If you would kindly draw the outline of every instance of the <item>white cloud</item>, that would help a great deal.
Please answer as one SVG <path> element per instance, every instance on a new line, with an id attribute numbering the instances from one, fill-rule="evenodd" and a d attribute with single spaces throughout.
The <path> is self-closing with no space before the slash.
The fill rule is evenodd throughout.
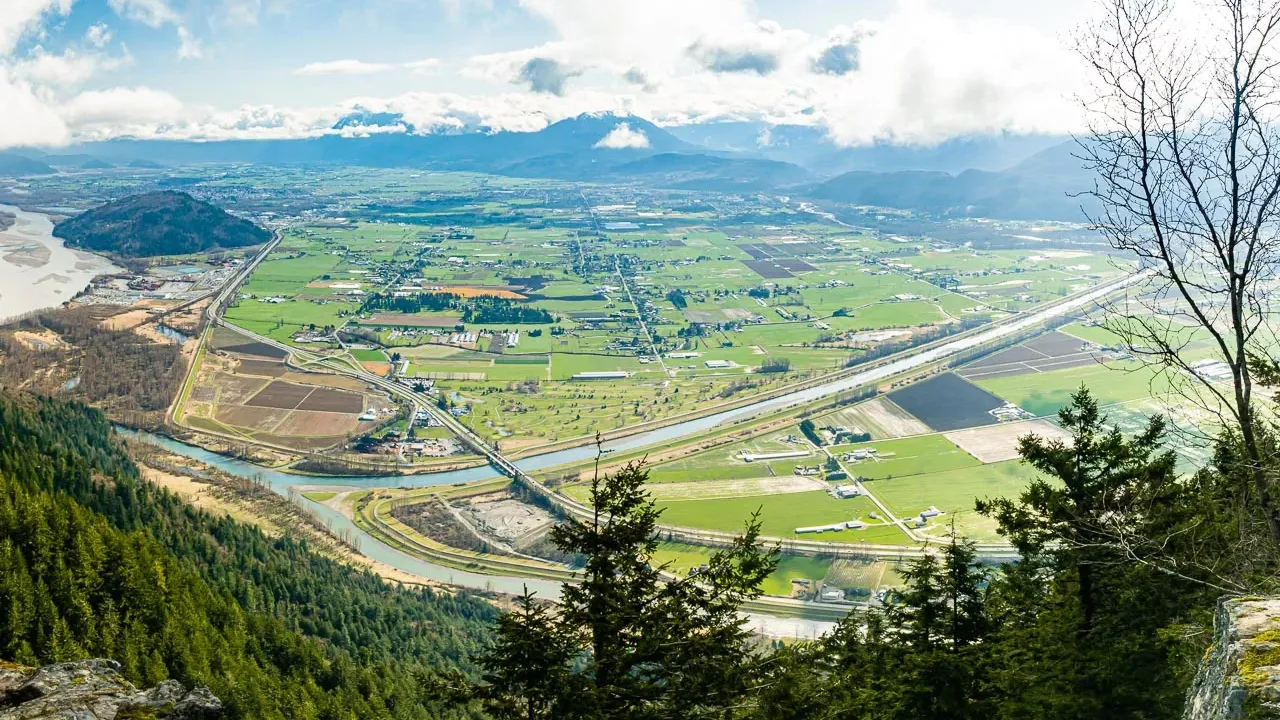
<path id="1" fill-rule="evenodd" d="M 70 127 L 84 129 L 99 127 L 118 128 L 122 127 L 133 128 L 173 122 L 180 119 L 183 111 L 183 103 L 168 93 L 144 87 L 130 88 L 118 87 L 104 90 L 97 90 L 81 93 L 60 106 L 59 113 Z"/>
<path id="2" fill-rule="evenodd" d="M 373 63 L 352 59 L 316 62 L 305 65 L 295 70 L 293 74 L 300 76 L 345 75 L 363 75 L 384 72 L 394 69 L 393 65 L 382 63 Z"/>
<path id="3" fill-rule="evenodd" d="M 646 134 L 640 130 L 633 130 L 629 123 L 624 122 L 619 124 L 611 131 L 597 142 L 593 147 L 608 149 L 641 149 L 650 147 L 650 143 Z"/>
<path id="4" fill-rule="evenodd" d="M 200 59 L 203 55 L 203 50 L 200 41 L 191 34 L 185 26 L 180 26 L 176 29 L 179 40 L 179 48 L 177 52 L 177 56 L 179 60 L 192 59 Z"/>
<path id="5" fill-rule="evenodd" d="M 433 58 L 426 58 L 421 60 L 402 63 L 399 67 L 410 71 L 416 74 L 428 74 L 435 69 L 441 64 L 439 59 Z"/>
<path id="6" fill-rule="evenodd" d="M 222 7 L 222 17 L 230 25 L 253 25 L 257 23 L 262 9 L 261 0 L 224 0 Z"/>
<path id="7" fill-rule="evenodd" d="M 0 14 L 0 58 L 12 52 L 19 39 L 37 26 L 46 13 L 58 13 L 64 15 L 70 11 L 73 0 L 4 0 L 4 7 Z"/>
<path id="8" fill-rule="evenodd" d="M 36 46 L 30 54 L 12 66 L 13 76 L 41 85 L 61 87 L 73 87 L 84 83 L 97 73 L 118 68 L 131 62 L 132 58 L 127 55 L 116 57 L 110 57 L 100 53 L 81 53 L 71 48 L 58 55 L 47 52 L 43 47 Z"/>
<path id="9" fill-rule="evenodd" d="M 168 23 L 175 23 L 179 20 L 177 13 L 169 6 L 165 0 L 108 0 L 109 7 L 118 14 L 123 17 L 143 23 L 151 27 L 155 28 Z"/>
<path id="10" fill-rule="evenodd" d="M 1068 98 L 1082 87 L 1080 63 L 1055 36 L 1011 19 L 946 13 L 921 0 L 897 0 L 888 14 L 870 20 L 837 8 L 827 13 L 830 29 L 803 31 L 761 16 L 753 0 L 647 0 L 643 4 L 591 0 L 517 0 L 518 6 L 548 28 L 552 41 L 518 50 L 478 55 L 461 62 L 461 75 L 481 81 L 468 93 L 418 92 L 387 98 L 355 97 L 328 107 L 181 108 L 173 98 L 150 105 L 165 112 L 135 112 L 113 127 L 103 106 L 89 113 L 92 98 L 62 96 L 104 65 L 92 52 L 110 43 L 109 28 L 87 31 L 82 46 L 48 58 L 36 50 L 11 58 L 20 38 L 57 13 L 65 13 L 73 0 L 0 0 L 7 7 L 0 17 L 0 91 L 65 118 L 65 131 L 92 138 L 124 133 L 206 138 L 311 136 L 328 133 L 336 120 L 356 106 L 400 114 L 419 132 L 477 129 L 531 131 L 583 112 L 632 113 L 665 125 L 728 119 L 822 126 L 838 143 L 857 144 L 881 141 L 929 143 L 960 135 L 1002 131 L 1061 132 L 1078 129 L 1079 111 Z M 397 72 L 429 75 L 441 65 L 431 58 L 408 62 L 374 62 L 351 59 L 312 63 L 293 71 L 299 76 L 354 75 Z M 154 25 L 174 24 L 188 58 L 197 47 L 168 0 L 107 0 L 121 15 Z M 246 8 L 256 15 L 284 7 L 290 0 L 225 0 L 211 4 L 230 16 Z M 452 7 L 469 18 L 489 0 L 455 0 Z"/>
<path id="11" fill-rule="evenodd" d="M 354 75 L 364 75 L 380 73 L 398 70 L 408 70 L 418 74 L 424 74 L 439 65 L 439 60 L 431 58 L 402 63 L 367 62 L 355 59 L 347 59 L 332 61 L 316 62 L 308 64 L 296 69 L 292 74 L 300 76 Z"/>
<path id="12" fill-rule="evenodd" d="M 70 133 L 65 123 L 49 103 L 39 97 L 29 83 L 10 77 L 4 67 L 0 64 L 0 106 L 6 110 L 0 113 L 0 148 L 28 145 L 58 145 L 68 142 Z"/>
<path id="13" fill-rule="evenodd" d="M 112 37 L 112 33 L 109 27 L 104 23 L 98 23 L 90 27 L 86 32 L 85 37 L 85 41 L 89 46 L 100 49 L 106 46 L 110 41 Z"/>

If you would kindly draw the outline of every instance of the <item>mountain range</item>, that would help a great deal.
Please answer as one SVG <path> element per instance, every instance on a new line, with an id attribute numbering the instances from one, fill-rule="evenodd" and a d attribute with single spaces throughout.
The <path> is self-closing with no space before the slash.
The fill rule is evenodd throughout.
<path id="1" fill-rule="evenodd" d="M 883 143 L 840 148 L 818 127 L 737 122 L 710 123 L 663 128 L 639 117 L 586 114 L 556 122 L 537 132 L 510 132 L 483 128 L 424 134 L 400 114 L 359 110 L 337 120 L 329 134 L 303 139 L 202 141 L 120 139 L 80 145 L 59 154 L 28 150 L 0 153 L 0 177 L 124 167 L 153 168 L 190 164 L 239 162 L 287 165 L 399 167 L 482 172 L 518 177 L 549 178 L 587 182 L 631 183 L 656 188 L 729 192 L 774 192 L 828 203 L 883 206 L 948 217 L 987 217 L 999 219 L 1083 220 L 1079 199 L 1072 194 L 1087 188 L 1089 179 L 1073 156 L 1074 142 L 1057 136 L 1008 134 L 961 138 L 926 147 Z"/>

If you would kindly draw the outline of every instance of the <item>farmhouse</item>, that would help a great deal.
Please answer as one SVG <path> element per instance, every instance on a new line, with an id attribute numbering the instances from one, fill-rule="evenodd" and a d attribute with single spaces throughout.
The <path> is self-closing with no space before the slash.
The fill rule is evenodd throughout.
<path id="1" fill-rule="evenodd" d="M 732 362 L 725 360 L 709 360 L 704 363 L 707 368 L 716 369 L 728 368 L 732 367 Z"/>
<path id="2" fill-rule="evenodd" d="M 765 461 L 808 456 L 808 451 L 801 450 L 799 451 L 788 451 L 772 453 L 754 454 L 743 453 L 740 457 L 745 462 Z"/>
<path id="3" fill-rule="evenodd" d="M 930 518 L 939 516 L 943 514 L 943 512 L 934 506 L 930 506 L 927 510 L 920 512 L 919 516 L 921 520 L 926 520 Z"/>
<path id="4" fill-rule="evenodd" d="M 838 498 L 843 499 L 855 497 L 861 494 L 858 487 L 853 485 L 842 485 L 834 488 L 832 493 Z"/>
<path id="5" fill-rule="evenodd" d="M 837 602 L 845 600 L 843 590 L 837 587 L 828 586 L 823 588 L 820 594 L 819 599 L 824 602 Z"/>
<path id="6" fill-rule="evenodd" d="M 840 522 L 826 525 L 818 526 L 799 527 L 795 528 L 795 534 L 807 534 L 829 532 L 836 532 L 848 529 L 861 529 L 865 527 L 865 523 L 858 520 L 850 520 L 852 521 Z"/>
<path id="7" fill-rule="evenodd" d="M 846 462 L 853 461 L 858 461 L 872 458 L 876 456 L 877 452 L 875 448 L 859 448 L 842 455 L 841 459 Z"/>
<path id="8" fill-rule="evenodd" d="M 629 373 L 622 371 L 585 371 L 573 375 L 571 379 L 576 380 L 603 380 L 624 379 L 628 377 Z"/>
<path id="9" fill-rule="evenodd" d="M 804 476 L 815 476 L 821 473 L 821 469 L 817 466 L 800 465 L 795 467 L 794 472 L 795 475 Z"/>

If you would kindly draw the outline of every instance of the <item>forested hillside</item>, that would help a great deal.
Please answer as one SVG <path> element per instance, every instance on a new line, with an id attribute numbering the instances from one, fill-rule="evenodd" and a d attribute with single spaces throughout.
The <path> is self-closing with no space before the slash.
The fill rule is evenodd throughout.
<path id="1" fill-rule="evenodd" d="M 178 191 L 161 191 L 138 194 L 113 201 L 61 222 L 54 229 L 54 235 L 67 241 L 69 245 L 129 258 L 187 254 L 217 249 L 229 249 L 265 243 L 270 237 L 270 233 L 246 220 L 232 216 L 219 208 Z"/>
<path id="2" fill-rule="evenodd" d="M 469 670 L 497 613 L 491 605 L 467 595 L 394 588 L 372 574 L 359 572 L 310 552 L 305 545 L 285 537 L 267 538 L 254 528 L 194 510 L 170 494 L 140 481 L 138 470 L 113 438 L 109 424 L 97 410 L 45 399 L 0 397 L 0 658 L 32 665 L 91 656 L 119 659 L 129 680 L 148 685 L 168 677 L 209 686 L 225 703 L 232 718 L 396 718 L 468 717 L 465 705 L 437 706 L 423 696 L 420 677 L 428 668 Z"/>

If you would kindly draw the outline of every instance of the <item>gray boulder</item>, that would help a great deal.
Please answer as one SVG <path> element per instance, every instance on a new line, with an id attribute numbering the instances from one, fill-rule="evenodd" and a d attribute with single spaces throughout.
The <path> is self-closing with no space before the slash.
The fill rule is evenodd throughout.
<path id="1" fill-rule="evenodd" d="M 0 669 L 0 720 L 216 720 L 222 716 L 222 704 L 206 688 L 198 688 L 188 691 L 179 681 L 167 680 L 151 689 L 140 691 L 120 675 L 120 665 L 114 661 L 98 659 L 55 664 L 37 669 Z"/>
<path id="2" fill-rule="evenodd" d="M 1263 718 L 1280 718 L 1280 598 L 1231 597 L 1220 600 L 1215 616 L 1213 644 L 1202 661 L 1185 705 L 1184 720 L 1231 720 Z"/>

